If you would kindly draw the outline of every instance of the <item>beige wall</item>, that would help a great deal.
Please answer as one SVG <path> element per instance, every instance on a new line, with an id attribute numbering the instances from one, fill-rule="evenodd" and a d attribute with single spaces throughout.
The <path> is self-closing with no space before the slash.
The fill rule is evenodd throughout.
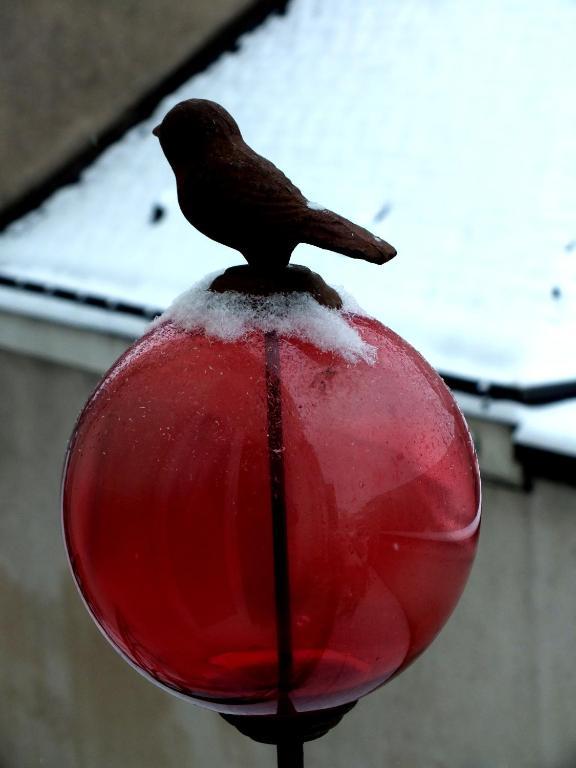
<path id="1" fill-rule="evenodd" d="M 75 590 L 65 562 L 59 523 L 59 480 L 64 448 L 75 417 L 97 379 L 95 374 L 0 351 L 0 767 L 5 768 L 241 768 L 274 766 L 274 750 L 242 738 L 216 715 L 172 697 L 145 681 L 114 653 L 93 625 Z M 540 482 L 531 494 L 485 484 L 484 519 L 479 556 L 468 588 L 452 620 L 434 645 L 413 667 L 388 686 L 363 700 L 331 735 L 307 747 L 307 768 L 568 768 L 576 764 L 576 492 L 565 487 Z"/>
<path id="2" fill-rule="evenodd" d="M 44 177 L 92 140 L 139 97 L 158 82 L 229 19 L 251 4 L 251 0 L 75 0 L 4 0 L 0 5 L 0 185 L 0 209 Z"/>

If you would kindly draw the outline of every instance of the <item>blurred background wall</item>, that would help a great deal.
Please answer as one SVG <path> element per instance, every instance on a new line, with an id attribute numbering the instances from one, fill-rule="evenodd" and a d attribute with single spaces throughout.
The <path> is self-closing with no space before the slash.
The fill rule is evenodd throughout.
<path id="1" fill-rule="evenodd" d="M 231 19 L 252 4 L 251 0 L 192 0 L 185 2 L 170 0 L 7 0 L 0 4 L 0 190 L 0 211 L 92 142 L 118 117 Z"/>

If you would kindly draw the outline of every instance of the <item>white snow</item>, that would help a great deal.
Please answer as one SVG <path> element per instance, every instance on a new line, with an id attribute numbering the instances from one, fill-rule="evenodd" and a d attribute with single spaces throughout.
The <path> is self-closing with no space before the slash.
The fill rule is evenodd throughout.
<path id="1" fill-rule="evenodd" d="M 240 255 L 205 238 L 189 226 L 178 209 L 172 174 L 150 130 L 176 102 L 192 96 L 220 101 L 237 120 L 248 143 L 279 166 L 309 196 L 373 231 L 398 248 L 398 258 L 381 268 L 301 245 L 292 258 L 353 293 L 369 312 L 407 338 L 437 367 L 449 373 L 506 384 L 532 384 L 576 378 L 576 357 L 573 352 L 576 323 L 576 143 L 573 137 L 576 113 L 573 85 L 576 80 L 576 4 L 571 0 L 489 0 L 473 3 L 456 0 L 292 0 L 285 16 L 274 16 L 241 40 L 238 50 L 226 55 L 163 101 L 153 115 L 100 157 L 77 184 L 57 192 L 44 206 L 0 236 L 0 272 L 151 306 L 168 306 L 172 298 L 210 271 L 242 262 Z M 160 203 L 166 214 L 154 225 L 150 213 Z"/>
<path id="2" fill-rule="evenodd" d="M 307 207 L 312 210 L 318 211 L 322 211 L 326 210 L 325 206 L 322 205 L 316 202 L 311 201 L 307 201 Z"/>
<path id="3" fill-rule="evenodd" d="M 539 407 L 527 409 L 514 436 L 516 443 L 527 446 L 534 447 L 566 455 L 576 456 L 576 400 L 570 400 Z"/>
<path id="4" fill-rule="evenodd" d="M 208 335 L 227 341 L 233 341 L 245 336 L 255 330 L 266 332 L 275 331 L 283 336 L 300 338 L 325 351 L 335 352 L 351 363 L 361 360 L 370 364 L 376 360 L 376 349 L 364 341 L 357 330 L 349 322 L 348 315 L 361 313 L 355 302 L 344 294 L 342 310 L 331 309 L 321 305 L 308 294 L 290 293 L 280 293 L 258 298 L 235 292 L 216 293 L 207 289 L 217 274 L 208 276 L 176 299 L 170 307 L 154 323 L 159 324 L 169 321 L 188 331 L 202 330 Z"/>

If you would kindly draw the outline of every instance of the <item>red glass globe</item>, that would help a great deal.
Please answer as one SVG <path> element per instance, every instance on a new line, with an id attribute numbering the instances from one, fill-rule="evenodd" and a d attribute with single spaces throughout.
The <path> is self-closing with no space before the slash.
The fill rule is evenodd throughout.
<path id="1" fill-rule="evenodd" d="M 377 352 L 376 363 L 353 363 L 295 337 L 277 336 L 281 437 L 276 460 L 282 471 L 287 566 L 287 615 L 279 617 L 271 481 L 269 370 L 265 334 L 257 330 L 237 342 L 223 341 L 164 322 L 134 344 L 107 374 L 84 409 L 71 441 L 64 480 L 64 520 L 66 540 L 74 574 L 91 613 L 113 644 L 131 662 L 157 682 L 225 714 L 276 714 L 281 688 L 297 712 L 326 709 L 354 701 L 399 673 L 429 645 L 450 615 L 464 587 L 475 554 L 479 522 L 479 476 L 472 443 L 462 415 L 442 380 L 413 348 L 375 320 L 353 315 L 349 322 Z M 282 681 L 279 632 L 289 632 L 290 666 Z"/>

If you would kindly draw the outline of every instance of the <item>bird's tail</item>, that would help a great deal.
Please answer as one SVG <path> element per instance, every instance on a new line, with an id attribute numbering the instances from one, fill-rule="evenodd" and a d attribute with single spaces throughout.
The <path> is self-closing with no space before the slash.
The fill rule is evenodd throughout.
<path id="1" fill-rule="evenodd" d="M 329 210 L 315 211 L 302 235 L 302 242 L 322 248 L 334 251 L 352 258 L 365 260 L 372 263 L 381 265 L 392 259 L 397 253 L 395 248 L 385 241 L 359 226 Z"/>

